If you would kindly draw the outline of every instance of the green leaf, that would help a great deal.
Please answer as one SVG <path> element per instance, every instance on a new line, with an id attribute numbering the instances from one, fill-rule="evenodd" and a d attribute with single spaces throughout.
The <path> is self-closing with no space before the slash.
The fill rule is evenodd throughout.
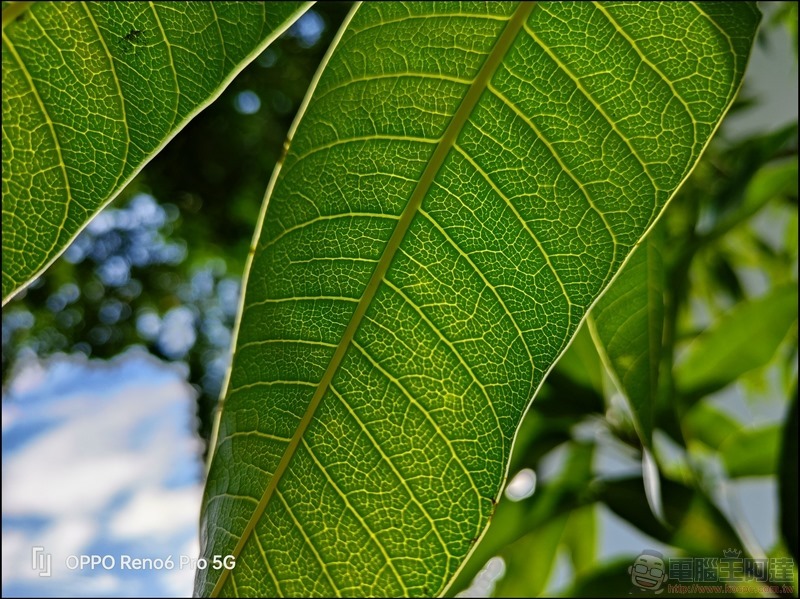
<path id="1" fill-rule="evenodd" d="M 635 560 L 637 556 L 633 554 L 624 558 L 617 558 L 605 564 L 601 568 L 593 570 L 586 575 L 577 577 L 571 587 L 562 595 L 566 597 L 617 598 L 631 594 L 633 587 L 628 570 Z"/>
<path id="2" fill-rule="evenodd" d="M 729 312 L 716 320 L 712 328 L 695 338 L 689 346 L 683 359 L 675 368 L 674 375 L 679 392 L 690 397 L 698 397 L 722 388 L 735 380 L 744 373 L 768 363 L 787 334 L 797 321 L 797 285 L 794 282 L 774 288 L 769 294 L 754 300 L 740 302 Z"/>
<path id="3" fill-rule="evenodd" d="M 708 401 L 700 401 L 690 408 L 682 421 L 684 436 L 690 439 L 699 441 L 712 449 L 717 449 L 730 437 L 742 428 L 741 424 L 725 412 L 716 407 Z"/>
<path id="4" fill-rule="evenodd" d="M 534 539 L 552 519 L 568 518 L 567 523 L 573 522 L 572 514 L 583 514 L 582 508 L 594 501 L 588 488 L 592 475 L 592 466 L 595 453 L 595 444 L 569 442 L 562 447 L 566 455 L 563 469 L 551 480 L 537 484 L 535 493 L 530 497 L 521 501 L 503 501 L 499 504 L 486 533 L 481 542 L 475 544 L 475 549 L 460 571 L 454 583 L 448 591 L 446 596 L 455 596 L 455 591 L 465 590 L 491 557 L 498 555 L 511 560 L 515 553 L 526 550 L 519 547 L 528 544 L 525 538 Z M 538 580 L 537 576 L 532 576 L 527 582 Z M 577 520 L 588 520 L 583 516 L 577 516 Z M 584 538 L 584 552 L 588 542 Z M 530 540 L 533 547 L 537 541 Z M 593 531 L 587 531 L 591 537 Z"/>
<path id="5" fill-rule="evenodd" d="M 554 371 L 564 373 L 569 379 L 592 389 L 602 395 L 604 390 L 603 377 L 603 368 L 597 350 L 587 326 L 589 322 L 584 322 L 573 335 L 572 339 L 568 348 L 558 359 Z"/>
<path id="6" fill-rule="evenodd" d="M 726 518 L 702 492 L 668 479 L 662 481 L 663 496 L 669 500 L 664 505 L 666 523 L 661 522 L 649 509 L 642 481 L 638 477 L 605 482 L 597 495 L 613 512 L 630 523 L 639 530 L 661 542 L 684 550 L 688 555 L 703 556 L 721 555 L 724 549 L 741 546 L 741 542 Z"/>
<path id="7" fill-rule="evenodd" d="M 664 326 L 664 293 L 665 277 L 660 246 L 660 227 L 656 227 L 636 250 L 618 277 L 592 309 L 588 322 L 590 331 L 610 373 L 630 405 L 639 436 L 646 447 L 652 447 L 653 408 L 658 396 L 658 381 L 662 347 L 662 334 Z"/>
<path id="8" fill-rule="evenodd" d="M 506 565 L 506 574 L 496 585 L 494 595 L 500 597 L 539 597 L 544 591 L 552 574 L 568 518 L 566 513 L 549 520 L 532 532 L 508 547 L 503 557 Z"/>
<path id="9" fill-rule="evenodd" d="M 501 491 L 516 430 L 534 394 L 592 305 L 693 167 L 739 87 L 759 16 L 754 4 L 618 3 L 537 3 L 367 3 L 357 6 L 333 45 L 291 133 L 289 154 L 271 182 L 249 272 L 229 385 L 221 413 L 201 519 L 203 556 L 234 555 L 235 570 L 199 570 L 195 592 L 204 595 L 440 595 L 489 523 Z"/>
<path id="10" fill-rule="evenodd" d="M 232 78 L 311 5 L 298 2 L 272 3 L 211 2 L 167 3 L 112 2 L 15 3 L 3 10 L 3 102 L 2 287 L 3 305 L 59 256 L 96 213 L 112 200 L 139 171 L 194 116 L 220 95 Z"/>
<path id="11" fill-rule="evenodd" d="M 596 506 L 592 504 L 575 510 L 570 513 L 563 539 L 563 543 L 569 551 L 572 568 L 577 577 L 592 570 L 596 564 L 598 544 L 598 520 Z"/>
<path id="12" fill-rule="evenodd" d="M 777 424 L 753 429 L 741 429 L 727 439 L 720 448 L 722 460 L 730 477 L 764 476 L 773 475 L 777 472 L 778 459 L 780 451 L 781 429 Z"/>

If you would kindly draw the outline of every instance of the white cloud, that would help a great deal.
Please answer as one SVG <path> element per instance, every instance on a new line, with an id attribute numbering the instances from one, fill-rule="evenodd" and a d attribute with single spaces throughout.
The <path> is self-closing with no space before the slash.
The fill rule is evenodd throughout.
<path id="1" fill-rule="evenodd" d="M 185 596 L 192 593 L 193 574 L 190 570 L 137 572 L 119 570 L 119 555 L 126 554 L 137 557 L 164 558 L 171 554 L 177 559 L 189 549 L 197 557 L 197 530 L 201 491 L 200 445 L 193 432 L 194 405 L 193 392 L 176 371 L 139 354 L 105 364 L 64 358 L 22 371 L 26 379 L 9 383 L 2 415 L 13 414 L 12 420 L 4 423 L 3 488 L 3 594 L 100 596 L 151 594 Z M 118 565 L 111 569 L 67 569 L 67 557 L 90 553 L 115 556 Z M 52 555 L 53 572 L 51 578 L 41 577 L 31 568 L 31 546 L 41 546 Z"/>
<path id="2" fill-rule="evenodd" d="M 148 489 L 138 493 L 121 509 L 116 513 L 110 524 L 110 529 L 114 536 L 127 539 L 136 538 L 162 537 L 172 533 L 176 530 L 182 530 L 197 523 L 202 493 L 199 487 L 192 486 L 174 490 Z"/>

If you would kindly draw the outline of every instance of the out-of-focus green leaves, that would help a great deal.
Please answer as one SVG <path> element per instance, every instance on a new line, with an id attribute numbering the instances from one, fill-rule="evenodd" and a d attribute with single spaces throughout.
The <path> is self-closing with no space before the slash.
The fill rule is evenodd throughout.
<path id="1" fill-rule="evenodd" d="M 766 295 L 755 300 L 742 302 L 714 323 L 713 327 L 696 338 L 687 349 L 687 354 L 676 368 L 674 373 L 679 391 L 686 396 L 695 397 L 712 392 L 726 386 L 744 373 L 768 363 L 789 330 L 797 322 L 797 287 L 794 282 L 774 289 Z"/>
<path id="2" fill-rule="evenodd" d="M 657 398 L 660 361 L 662 350 L 662 335 L 664 324 L 664 290 L 665 278 L 660 245 L 662 237 L 662 227 L 655 227 L 636 250 L 616 280 L 593 308 L 587 322 L 596 346 L 604 357 L 608 368 L 630 405 L 639 435 L 645 446 L 650 447 L 652 442 L 653 416 L 653 405 Z"/>
<path id="3" fill-rule="evenodd" d="M 706 447 L 716 450 L 732 435 L 742 427 L 737 421 L 720 409 L 706 401 L 701 401 L 692 406 L 682 421 L 684 434 L 689 438 L 703 443 Z"/>
<path id="4" fill-rule="evenodd" d="M 498 597 L 532 597 L 542 595 L 551 584 L 557 558 L 565 550 L 569 556 L 573 571 L 578 574 L 591 570 L 594 564 L 597 543 L 596 516 L 595 506 L 590 504 L 562 514 L 546 521 L 522 538 L 506 547 L 501 553 L 506 565 L 506 574 L 496 585 L 494 595 Z"/>
<path id="5" fill-rule="evenodd" d="M 602 394 L 603 390 L 603 380 L 602 365 L 588 329 L 585 323 L 576 332 L 569 347 L 560 358 L 556 365 L 554 371 L 562 373 L 576 382 L 593 389 Z"/>
<path id="6" fill-rule="evenodd" d="M 596 445 L 589 443 L 568 442 L 556 450 L 567 454 L 558 474 L 545 483 L 538 483 L 535 493 L 530 497 L 521 501 L 511 501 L 506 498 L 499 502 L 489 527 L 483 539 L 471 555 L 448 591 L 448 596 L 452 596 L 466 588 L 488 560 L 498 555 L 511 562 L 505 578 L 524 577 L 531 589 L 543 583 L 537 574 L 528 575 L 527 570 L 533 567 L 532 562 L 516 559 L 517 551 L 526 556 L 528 551 L 540 551 L 547 543 L 546 538 L 540 545 L 535 539 L 540 533 L 552 540 L 553 530 L 542 532 L 552 521 L 564 518 L 559 527 L 567 525 L 567 516 L 594 501 L 591 489 L 586 485 L 591 478 Z M 526 590 L 521 596 L 531 596 L 534 591 Z M 569 548 L 572 537 L 568 536 L 564 540 Z M 498 596 L 509 596 L 498 589 Z M 588 522 L 588 516 L 584 516 L 584 525 Z M 561 534 L 556 541 L 560 542 Z"/>
<path id="7" fill-rule="evenodd" d="M 572 511 L 566 525 L 562 539 L 564 547 L 568 550 L 573 571 L 578 577 L 592 570 L 596 563 L 598 547 L 598 519 L 596 506 L 592 504 Z"/>
<path id="8" fill-rule="evenodd" d="M 506 547 L 503 553 L 506 566 L 506 574 L 498 583 L 495 589 L 495 597 L 532 597 L 541 595 L 546 588 L 554 568 L 562 539 L 570 514 L 566 513 L 548 520 L 529 534 Z"/>
<path id="9" fill-rule="evenodd" d="M 777 424 L 753 429 L 742 429 L 727 438 L 720 448 L 720 454 L 729 476 L 733 478 L 749 476 L 765 476 L 775 473 L 780 446 L 781 436 L 781 429 Z"/>
<path id="10" fill-rule="evenodd" d="M 792 397 L 790 411 L 783 428 L 782 441 L 778 478 L 780 505 L 780 528 L 788 549 L 797 561 L 798 559 L 798 409 L 797 390 L 796 385 Z"/>
<path id="11" fill-rule="evenodd" d="M 605 482 L 597 496 L 616 514 L 646 534 L 665 544 L 682 549 L 689 555 L 700 556 L 721 555 L 724 549 L 741 546 L 741 542 L 727 520 L 715 505 L 700 491 L 668 479 L 662 480 L 662 493 L 666 499 L 664 508 L 667 525 L 660 522 L 647 507 L 647 501 L 641 479 L 636 477 Z M 631 508 L 638 505 L 638 509 Z"/>
<path id="12" fill-rule="evenodd" d="M 627 571 L 635 558 L 635 554 L 628 558 L 621 558 L 608 562 L 601 568 L 594 570 L 589 574 L 578 578 L 565 592 L 563 596 L 572 597 L 623 597 L 630 593 L 633 587 Z"/>
<path id="13" fill-rule="evenodd" d="M 756 173 L 746 189 L 743 207 L 749 215 L 755 213 L 769 201 L 782 197 L 796 197 L 798 190 L 798 169 L 797 156 L 788 159 L 768 164 Z"/>

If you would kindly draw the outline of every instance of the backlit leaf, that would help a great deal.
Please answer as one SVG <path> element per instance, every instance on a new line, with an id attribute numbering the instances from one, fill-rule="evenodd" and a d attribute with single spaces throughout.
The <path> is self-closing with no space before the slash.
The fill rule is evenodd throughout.
<path id="1" fill-rule="evenodd" d="M 366 596 L 435 596 L 443 593 L 485 529 L 499 499 L 516 430 L 534 394 L 590 308 L 693 167 L 738 89 L 759 16 L 752 3 L 436 3 L 367 3 L 357 6 L 338 37 L 292 130 L 289 153 L 270 184 L 248 276 L 229 386 L 221 414 L 202 515 L 202 556 L 235 555 L 235 570 L 199 570 L 195 592 L 205 595 Z"/>
<path id="2" fill-rule="evenodd" d="M 4 304 L 60 255 L 78 233 L 190 119 L 221 94 L 233 77 L 311 5 L 299 2 L 259 3 L 229 2 L 43 2 L 11 4 L 3 10 L 2 82 L 3 86 L 2 291 Z"/>

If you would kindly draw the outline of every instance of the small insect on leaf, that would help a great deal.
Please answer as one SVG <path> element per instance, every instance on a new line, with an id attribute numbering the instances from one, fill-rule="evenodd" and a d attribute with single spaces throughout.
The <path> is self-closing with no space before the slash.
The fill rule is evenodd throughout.
<path id="1" fill-rule="evenodd" d="M 132 46 L 137 46 L 141 42 L 144 37 L 145 31 L 133 28 L 131 28 L 128 33 L 123 36 L 119 37 L 119 45 L 127 51 Z"/>
<path id="2" fill-rule="evenodd" d="M 144 33 L 143 30 L 131 29 L 128 34 L 124 35 L 124 39 L 132 43 L 133 43 Z"/>

